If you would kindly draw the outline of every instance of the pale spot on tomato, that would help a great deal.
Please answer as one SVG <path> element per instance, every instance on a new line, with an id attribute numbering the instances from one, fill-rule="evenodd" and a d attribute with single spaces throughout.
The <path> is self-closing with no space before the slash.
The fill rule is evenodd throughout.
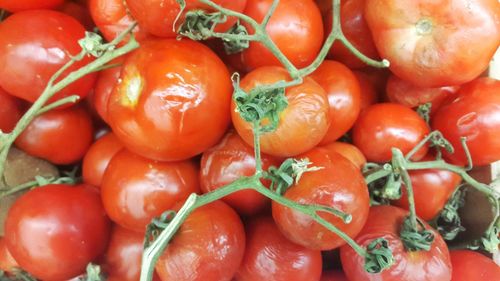
<path id="1" fill-rule="evenodd" d="M 144 86 L 144 82 L 141 76 L 140 75 L 136 75 L 136 76 L 128 78 L 123 80 L 122 91 L 123 91 L 122 100 L 122 104 L 125 106 L 131 107 L 135 107 L 136 106 L 138 102 Z"/>

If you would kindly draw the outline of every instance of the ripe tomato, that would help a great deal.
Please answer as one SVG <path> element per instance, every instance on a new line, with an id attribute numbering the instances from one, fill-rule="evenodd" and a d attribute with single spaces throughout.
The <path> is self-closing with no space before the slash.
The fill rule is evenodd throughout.
<path id="1" fill-rule="evenodd" d="M 163 253 L 156 265 L 157 272 L 162 281 L 229 281 L 235 274 L 243 258 L 245 246 L 245 235 L 243 225 L 236 212 L 223 202 L 217 201 L 197 209 L 191 214 L 182 225 L 169 245 Z"/>
<path id="2" fill-rule="evenodd" d="M 353 71 L 353 73 L 356 77 L 358 81 L 360 88 L 360 107 L 362 111 L 367 108 L 371 105 L 377 103 L 379 100 L 379 95 L 375 85 L 372 81 L 370 77 L 366 73 L 359 71 Z"/>
<path id="3" fill-rule="evenodd" d="M 355 146 L 351 144 L 342 142 L 335 142 L 322 146 L 326 151 L 330 152 L 337 153 L 341 155 L 352 162 L 360 171 L 366 163 L 366 159 L 362 152 Z"/>
<path id="4" fill-rule="evenodd" d="M 417 0 L 413 1 L 385 0 L 366 0 L 365 17 L 381 56 L 387 59 L 391 62 L 390 70 L 402 79 L 422 87 L 437 87 L 458 85 L 472 80 L 481 74 L 488 66 L 490 60 L 500 44 L 500 3 L 496 0 L 479 0 L 475 1 L 459 0 L 441 0 L 437 1 Z"/>
<path id="5" fill-rule="evenodd" d="M 61 6 L 60 6 L 58 10 L 66 14 L 71 16 L 79 21 L 85 28 L 87 30 L 92 31 L 95 26 L 95 25 L 86 4 L 82 3 L 74 2 L 68 2 L 70 1 L 66 2 Z"/>
<path id="6" fill-rule="evenodd" d="M 48 9 L 55 8 L 62 4 L 66 0 L 42 0 L 44 1 L 36 0 L 0 0 L 0 9 L 4 9 L 11 12 L 17 12 L 25 10 L 42 9 Z"/>
<path id="7" fill-rule="evenodd" d="M 134 231 L 144 232 L 146 227 L 153 218 L 172 208 L 176 203 L 186 199 L 192 192 L 199 192 L 198 169 L 193 161 L 173 162 L 161 162 L 150 160 L 134 154 L 124 149 L 116 154 L 109 163 L 102 180 L 101 194 L 104 206 L 108 214 L 113 221 L 121 226 Z"/>
<path id="8" fill-rule="evenodd" d="M 322 276 L 320 281 L 348 281 L 344 273 L 341 271 L 331 270 L 333 271 L 328 271 L 324 272 Z"/>
<path id="9" fill-rule="evenodd" d="M 91 144 L 93 139 L 93 130 L 92 121 L 89 113 L 79 106 L 69 108 L 60 110 L 52 110 L 36 117 L 16 140 L 15 143 L 20 149 L 34 156 L 45 159 L 55 164 L 72 164 L 83 158 Z"/>
<path id="10" fill-rule="evenodd" d="M 152 159 L 167 161 L 184 160 L 199 154 L 217 143 L 224 134 L 230 122 L 230 106 L 232 87 L 229 74 L 223 62 L 207 47 L 195 41 L 167 39 L 147 42 L 127 58 L 123 66 L 120 80 L 111 95 L 108 105 L 108 121 L 114 132 L 127 148 L 136 153 Z"/>
<path id="11" fill-rule="evenodd" d="M 5 225 L 5 241 L 10 252 L 19 265 L 35 277 L 44 280 L 67 280 L 84 272 L 87 264 L 103 253 L 107 245 L 110 228 L 110 223 L 104 210 L 97 190 L 89 186 L 48 185 L 30 191 L 18 199 L 9 211 Z"/>
<path id="12" fill-rule="evenodd" d="M 321 275 L 322 265 L 321 252 L 318 250 L 311 250 L 298 245 L 288 240 L 280 233 L 271 217 L 264 217 L 262 218 L 256 218 L 249 222 L 246 228 L 246 245 L 244 258 L 234 279 L 237 281 L 259 281 L 276 280 L 299 281 L 318 281 Z"/>
<path id="13" fill-rule="evenodd" d="M 367 222 L 360 234 L 356 238 L 356 242 L 365 247 L 376 238 L 384 238 L 388 241 L 389 247 L 393 254 L 394 260 L 394 264 L 389 268 L 377 274 L 372 274 L 365 271 L 364 267 L 365 261 L 364 257 L 359 256 L 354 250 L 347 245 L 343 246 L 340 251 L 341 258 L 343 269 L 349 281 L 377 281 L 381 280 L 386 281 L 419 281 L 450 280 L 452 271 L 449 252 L 446 244 L 437 231 L 432 230 L 435 236 L 435 239 L 429 251 L 418 251 L 412 252 L 406 251 L 402 242 L 399 236 L 401 224 L 408 214 L 407 211 L 391 206 L 374 206 L 371 207 Z M 425 222 L 426 229 L 432 229 Z"/>
<path id="14" fill-rule="evenodd" d="M 275 44 L 290 61 L 293 64 L 298 68 L 302 68 L 308 66 L 316 57 L 322 45 L 324 32 L 321 14 L 316 4 L 311 0 L 281 0 L 278 5 L 267 26 L 266 31 Z M 243 51 L 242 56 L 243 61 L 249 71 L 262 66 L 281 66 L 281 64 L 275 56 L 261 43 L 251 42 L 249 48 Z M 258 22 L 262 21 L 267 13 L 273 1 L 274 0 L 248 0 L 244 13 Z M 249 26 L 245 24 L 250 34 L 254 30 Z"/>
<path id="15" fill-rule="evenodd" d="M 8 273 L 13 271 L 12 270 L 19 266 L 12 256 L 7 248 L 7 246 L 4 238 L 0 237 L 0 270 Z"/>
<path id="16" fill-rule="evenodd" d="M 33 102 L 38 98 L 45 88 L 53 75 L 74 56 L 82 50 L 77 41 L 85 36 L 85 29 L 77 20 L 60 12 L 45 10 L 36 10 L 17 13 L 9 17 L 0 24 L 0 86 L 9 93 L 20 98 Z M 51 100 L 52 101 L 71 95 L 77 95 L 84 98 L 92 88 L 95 80 L 96 74 L 89 74 L 71 84 L 56 94 Z M 88 64 L 94 59 L 90 55 L 75 63 L 61 75 L 62 79 L 70 73 Z"/>
<path id="17" fill-rule="evenodd" d="M 450 103 L 443 105 L 436 113 L 432 121 L 432 125 L 433 129 L 441 131 L 446 139 L 449 140 L 455 149 L 455 153 L 451 154 L 445 152 L 445 157 L 454 164 L 465 165 L 467 161 L 465 153 L 461 145 L 460 137 L 466 137 L 468 146 L 472 159 L 474 165 L 487 165 L 500 159 L 500 132 L 498 129 L 500 125 L 500 120 L 499 116 L 500 112 L 500 81 L 489 78 L 479 78 L 461 87 L 457 94 L 456 98 Z"/>
<path id="18" fill-rule="evenodd" d="M 362 228 L 366 221 L 369 209 L 369 198 L 367 186 L 361 173 L 357 167 L 348 160 L 339 154 L 331 152 L 322 148 L 316 148 L 296 158 L 301 159 L 307 158 L 312 162 L 311 166 L 322 167 L 320 170 L 306 173 L 301 177 L 299 182 L 285 192 L 284 197 L 302 204 L 310 204 L 323 205 L 337 209 L 348 214 L 352 215 L 352 221 L 346 225 L 341 219 L 331 214 L 320 213 L 321 216 L 351 237 L 355 237 Z M 272 202 L 272 213 L 278 227 L 287 238 L 293 242 L 311 249 L 331 250 L 345 244 L 345 241 L 324 227 L 320 225 L 308 216 L 277 203 Z"/>
<path id="19" fill-rule="evenodd" d="M 239 178 L 243 176 L 252 176 L 255 172 L 255 161 L 253 149 L 245 143 L 237 133 L 230 131 L 222 140 L 218 145 L 204 152 L 201 161 L 201 169 L 200 176 L 201 190 L 206 193 L 231 183 Z M 269 201 L 266 197 L 255 191 L 251 190 L 242 190 L 222 198 L 222 200 L 232 207 L 239 213 L 243 215 L 253 215 L 264 209 L 269 205 Z M 277 159 L 267 155 L 262 155 L 263 169 L 267 170 L 271 166 L 279 166 L 281 162 Z"/>
<path id="20" fill-rule="evenodd" d="M 402 105 L 389 103 L 383 103 L 370 106 L 362 112 L 353 129 L 353 142 L 363 153 L 370 162 L 386 162 L 391 160 L 392 157 L 391 148 L 398 148 L 405 154 L 415 147 L 426 135 L 430 133 L 430 129 L 424 120 L 413 110 Z M 428 152 L 428 146 L 426 145 L 411 158 L 414 160 L 419 160 Z"/>
<path id="21" fill-rule="evenodd" d="M 330 110 L 330 126 L 327 133 L 320 144 L 325 144 L 330 143 L 338 139 L 350 130 L 358 117 L 361 106 L 361 96 L 359 83 L 356 77 L 349 68 L 338 62 L 326 60 L 320 66 L 311 76 L 317 83 L 325 89 L 328 98 Z"/>
<path id="22" fill-rule="evenodd" d="M 121 74 L 122 67 L 121 65 L 125 62 L 125 57 L 121 56 L 108 64 L 120 64 L 120 66 L 114 67 L 101 71 L 99 74 L 95 85 L 93 99 L 93 105 L 101 119 L 107 123 L 108 123 L 108 107 L 109 99 L 113 90 L 115 86 L 118 82 Z"/>
<path id="23" fill-rule="evenodd" d="M 468 250 L 456 250 L 450 252 L 451 261 L 453 269 L 451 281 L 463 281 L 476 280 L 491 281 L 500 280 L 500 267 L 492 260 L 478 253 Z"/>
<path id="24" fill-rule="evenodd" d="M 22 114 L 19 101 L 15 98 L 7 94 L 4 90 L 0 88 L 0 131 L 5 133 L 9 133 L 13 129 L 20 118 L 21 118 Z"/>
<path id="25" fill-rule="evenodd" d="M 311 78 L 306 77 L 302 84 L 292 87 L 287 88 L 285 94 L 288 101 L 288 106 L 281 114 L 280 122 L 276 130 L 272 132 L 266 133 L 261 136 L 261 151 L 268 154 L 280 157 L 287 157 L 294 156 L 307 151 L 314 147 L 324 138 L 329 126 L 329 109 L 327 97 L 323 88 Z M 252 89 L 258 85 L 266 85 L 285 80 L 291 80 L 285 69 L 278 67 L 263 67 L 255 70 L 245 76 L 241 81 L 241 88 L 248 93 Z M 252 124 L 243 120 L 240 115 L 236 110 L 236 105 L 233 100 L 231 113 L 233 124 L 237 131 L 244 141 L 253 146 L 253 135 Z"/>

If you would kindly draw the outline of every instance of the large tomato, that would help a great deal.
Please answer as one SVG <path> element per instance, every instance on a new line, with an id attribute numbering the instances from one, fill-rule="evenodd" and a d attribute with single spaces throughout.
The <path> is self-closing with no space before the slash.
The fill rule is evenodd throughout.
<path id="1" fill-rule="evenodd" d="M 500 280 L 500 267 L 492 260 L 479 253 L 467 250 L 458 250 L 454 251 L 450 251 L 451 262 L 453 268 L 453 272 L 451 281 L 465 281 L 476 280 L 491 281 Z"/>
<path id="2" fill-rule="evenodd" d="M 22 112 L 20 108 L 20 104 L 18 100 L 12 96 L 8 95 L 4 90 L 0 88 L 0 130 L 4 133 L 9 133 L 15 126 L 17 122 L 22 116 Z"/>
<path id="3" fill-rule="evenodd" d="M 123 67 L 120 79 L 109 99 L 108 108 L 108 121 L 114 132 L 128 149 L 145 157 L 165 161 L 174 161 L 187 159 L 200 153 L 217 143 L 224 134 L 230 122 L 230 108 L 232 88 L 229 74 L 225 65 L 209 48 L 197 42 L 186 40 L 164 39 L 145 43 L 127 58 Z"/>
<path id="4" fill-rule="evenodd" d="M 472 80 L 481 74 L 488 66 L 490 60 L 500 44 L 500 3 L 496 0 L 440 0 L 436 1 L 422 0 L 405 1 L 397 0 L 367 0 L 365 11 L 366 20 L 375 40 L 375 44 L 382 57 L 388 59 L 391 63 L 390 69 L 399 77 L 420 87 L 437 87 L 458 85 Z"/>
<path id="5" fill-rule="evenodd" d="M 4 9 L 11 12 L 17 12 L 25 10 L 42 9 L 46 9 L 55 8 L 62 4 L 66 0 L 42 0 L 44 1 L 36 0 L 0 0 L 0 9 Z"/>

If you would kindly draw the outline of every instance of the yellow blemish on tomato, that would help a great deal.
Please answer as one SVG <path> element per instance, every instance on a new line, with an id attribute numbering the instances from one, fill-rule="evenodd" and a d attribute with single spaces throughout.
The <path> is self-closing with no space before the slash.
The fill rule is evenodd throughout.
<path id="1" fill-rule="evenodd" d="M 121 88 L 122 94 L 123 92 L 121 101 L 122 105 L 130 107 L 135 107 L 138 102 L 144 86 L 144 82 L 140 74 L 134 76 L 125 78 L 122 83 Z"/>

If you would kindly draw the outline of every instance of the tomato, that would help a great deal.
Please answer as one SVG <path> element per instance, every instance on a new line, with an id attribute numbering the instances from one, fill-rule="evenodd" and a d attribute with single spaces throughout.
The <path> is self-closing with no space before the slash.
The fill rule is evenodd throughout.
<path id="1" fill-rule="evenodd" d="M 288 240 L 280 233 L 271 217 L 264 217 L 262 218 L 256 218 L 249 222 L 246 228 L 246 245 L 244 258 L 235 277 L 235 281 L 259 281 L 276 280 L 299 281 L 318 281 L 321 275 L 322 267 L 321 252 L 318 250 L 311 250 L 298 245 Z"/>
<path id="2" fill-rule="evenodd" d="M 15 126 L 22 115 L 22 111 L 21 110 L 19 101 L 15 98 L 7 94 L 4 90 L 0 88 L 0 131 L 5 133 L 9 133 Z"/>
<path id="3" fill-rule="evenodd" d="M 118 82 L 121 74 L 122 66 L 121 66 L 124 62 L 125 58 L 123 56 L 116 59 L 108 64 L 119 64 L 119 66 L 114 67 L 106 69 L 100 72 L 95 85 L 94 92 L 93 101 L 93 105 L 101 119 L 107 123 L 108 121 L 108 107 L 109 99 L 113 90 L 115 86 Z"/>
<path id="4" fill-rule="evenodd" d="M 355 146 L 351 144 L 342 142 L 334 142 L 321 147 L 330 152 L 337 153 L 341 155 L 352 162 L 360 171 L 366 163 L 366 159 L 362 152 Z"/>
<path id="5" fill-rule="evenodd" d="M 281 0 L 278 5 L 265 30 L 276 45 L 288 59 L 293 64 L 298 68 L 302 68 L 308 66 L 316 57 L 322 45 L 324 32 L 321 14 L 316 4 L 311 0 Z M 251 70 L 263 66 L 281 66 L 281 64 L 275 56 L 261 43 L 251 42 L 249 48 L 243 51 L 242 56 L 243 63 L 247 66 L 247 70 Z M 267 13 L 273 1 L 274 0 L 248 0 L 244 13 L 258 22 L 262 21 Z M 253 33 L 253 29 L 249 25 L 245 25 L 249 33 Z"/>
<path id="6" fill-rule="evenodd" d="M 77 55 L 82 50 L 77 41 L 85 37 L 85 28 L 75 19 L 60 12 L 45 10 L 36 10 L 16 13 L 0 23 L 0 84 L 8 93 L 31 102 L 36 101 L 47 85 L 50 79 L 60 68 L 71 60 L 71 56 Z M 49 101 L 53 101 L 73 94 L 84 98 L 92 88 L 96 77 L 96 74 L 88 74 L 60 91 Z M 70 73 L 88 64 L 93 60 L 92 56 L 87 56 L 80 61 L 76 62 L 62 74 L 60 79 L 66 77 Z"/>
<path id="7" fill-rule="evenodd" d="M 354 127 L 352 136 L 354 145 L 360 149 L 366 157 L 368 161 L 375 162 L 386 162 L 391 160 L 392 156 L 391 148 L 398 148 L 405 154 L 411 150 L 430 133 L 430 129 L 424 120 L 413 110 L 402 105 L 389 103 L 383 103 L 370 106 L 362 112 Z M 419 160 L 428 152 L 428 146 L 426 145 L 411 158 L 414 160 Z"/>
<path id="8" fill-rule="evenodd" d="M 460 137 L 467 137 L 467 146 L 471 154 L 473 165 L 487 165 L 500 159 L 500 132 L 498 129 L 500 125 L 500 95 L 498 94 L 500 90 L 500 81 L 489 78 L 479 78 L 461 87 L 456 97 L 452 102 L 442 106 L 435 115 L 432 121 L 432 125 L 433 129 L 441 131 L 446 139 L 449 140 L 455 149 L 455 153 L 451 154 L 444 151 L 445 157 L 453 164 L 464 165 L 468 162 L 464 151 L 461 145 Z"/>
<path id="9" fill-rule="evenodd" d="M 125 0 L 132 17 L 137 20 L 141 28 L 150 33 L 157 36 L 173 38 L 177 36 L 177 30 L 183 22 L 182 17 L 176 24 L 175 20 L 180 11 L 180 4 L 176 1 L 170 0 L 166 1 L 162 0 Z M 247 0 L 215 0 L 214 3 L 231 10 L 238 12 L 242 12 L 246 4 Z M 197 10 L 201 9 L 213 12 L 210 8 L 196 0 L 186 0 L 186 7 L 183 13 L 184 16 L 189 11 Z M 222 23 L 215 28 L 215 31 L 220 32 L 225 32 L 236 23 L 237 18 L 229 17 L 225 23 Z"/>
<path id="10" fill-rule="evenodd" d="M 243 176 L 252 176 L 255 172 L 255 161 L 253 149 L 244 142 L 235 132 L 230 131 L 222 140 L 218 145 L 204 152 L 201 161 L 200 182 L 202 191 L 206 193 L 231 183 Z M 239 213 L 243 215 L 251 215 L 255 214 L 269 206 L 269 200 L 264 196 L 253 190 L 242 190 L 222 198 L 222 200 L 232 207 Z M 279 159 L 266 155 L 262 155 L 263 169 L 266 170 L 271 166 L 279 167 L 280 163 Z"/>
<path id="11" fill-rule="evenodd" d="M 0 237 L 0 270 L 6 272 L 12 272 L 15 268 L 19 266 L 12 256 L 7 248 L 7 246 L 4 238 Z"/>
<path id="12" fill-rule="evenodd" d="M 44 1 L 36 0 L 0 0 L 0 9 L 4 9 L 13 12 L 17 12 L 25 10 L 42 9 L 48 9 L 55 8 L 62 4 L 66 0 L 42 0 Z"/>
<path id="13" fill-rule="evenodd" d="M 330 128 L 320 144 L 325 144 L 330 143 L 338 139 L 350 130 L 354 124 L 359 114 L 361 106 L 360 88 L 358 80 L 351 70 L 342 64 L 334 61 L 325 60 L 320 66 L 311 76 L 311 77 L 326 90 L 330 109 Z"/>
<path id="14" fill-rule="evenodd" d="M 120 142 L 112 132 L 110 132 L 100 138 L 95 142 L 91 146 L 88 150 L 83 160 L 82 171 L 83 181 L 94 186 L 99 187 L 101 186 L 104 173 L 112 157 L 118 153 L 123 147 Z"/>
<path id="15" fill-rule="evenodd" d="M 245 235 L 242 222 L 234 210 L 221 201 L 217 201 L 197 209 L 189 215 L 163 253 L 156 265 L 156 270 L 162 281 L 172 280 L 179 281 L 229 281 L 235 274 L 243 258 L 245 246 Z"/>
<path id="16" fill-rule="evenodd" d="M 280 115 L 281 119 L 277 128 L 275 131 L 266 133 L 261 136 L 261 151 L 265 153 L 279 157 L 287 157 L 294 156 L 307 151 L 314 147 L 324 138 L 329 126 L 329 109 L 327 97 L 323 88 L 311 78 L 306 77 L 302 84 L 292 87 L 287 88 L 285 94 L 288 101 L 288 106 Z M 248 93 L 250 90 L 259 85 L 268 85 L 280 81 L 291 79 L 285 69 L 278 67 L 263 67 L 255 70 L 245 76 L 241 81 L 240 87 Z M 243 120 L 238 112 L 236 112 L 236 105 L 233 100 L 231 112 L 234 126 L 244 141 L 253 146 L 253 135 L 252 124 Z"/>
<path id="17" fill-rule="evenodd" d="M 58 10 L 66 14 L 71 16 L 79 21 L 85 28 L 87 30 L 92 31 L 95 26 L 95 25 L 91 16 L 89 10 L 85 4 L 84 3 L 70 2 L 66 2 L 61 6 L 60 6 Z"/>
<path id="18" fill-rule="evenodd" d="M 450 252 L 451 261 L 453 268 L 452 281 L 461 281 L 478 280 L 489 281 L 500 280 L 500 267 L 492 260 L 479 253 L 468 250 L 455 250 Z"/>
<path id="19" fill-rule="evenodd" d="M 365 73 L 360 71 L 353 71 L 353 73 L 356 77 L 358 81 L 360 88 L 360 107 L 362 111 L 371 105 L 377 103 L 379 99 L 378 93 L 376 87 L 369 76 Z"/>
<path id="20" fill-rule="evenodd" d="M 91 144 L 93 139 L 93 130 L 92 121 L 89 113 L 79 106 L 65 109 L 49 111 L 34 118 L 33 120 L 23 132 L 15 141 L 16 146 L 31 155 L 45 159 L 55 164 L 72 164 L 83 158 Z"/>
<path id="21" fill-rule="evenodd" d="M 114 132 L 127 148 L 136 153 L 149 158 L 164 161 L 174 161 L 187 159 L 201 153 L 218 142 L 224 134 L 230 122 L 230 106 L 232 91 L 230 76 L 223 62 L 207 47 L 194 41 L 167 39 L 144 43 L 141 47 L 127 58 L 123 67 L 120 79 L 110 97 L 108 105 L 108 121 Z"/>
<path id="22" fill-rule="evenodd" d="M 315 0 L 316 3 L 321 12 L 322 15 L 325 16 L 328 14 L 326 13 L 330 13 L 332 8 L 332 1 L 330 0 Z"/>
<path id="23" fill-rule="evenodd" d="M 418 251 L 412 252 L 406 251 L 402 242 L 399 237 L 400 229 L 404 219 L 408 215 L 407 211 L 391 206 L 374 206 L 371 207 L 367 222 L 360 234 L 356 238 L 356 242 L 365 247 L 377 238 L 383 238 L 387 240 L 389 247 L 393 254 L 394 260 L 394 264 L 389 268 L 377 274 L 371 274 L 365 271 L 364 267 L 365 261 L 364 257 L 359 256 L 354 250 L 347 245 L 343 246 L 340 251 L 342 264 L 345 273 L 349 281 L 419 281 L 450 280 L 452 270 L 448 248 L 442 237 L 434 230 L 424 223 L 426 229 L 432 230 L 435 239 L 429 251 Z"/>
<path id="24" fill-rule="evenodd" d="M 348 281 L 344 273 L 340 271 L 336 271 L 332 270 L 333 271 L 328 271 L 324 272 L 320 281 Z"/>
<path id="25" fill-rule="evenodd" d="M 496 0 L 479 0 L 475 1 L 459 0 L 447 0 L 431 1 L 423 0 L 407 1 L 391 0 L 387 1 L 377 0 L 367 0 L 365 11 L 366 20 L 371 31 L 377 48 L 381 56 L 391 62 L 390 70 L 402 79 L 421 87 L 437 87 L 459 85 L 472 80 L 481 74 L 488 66 L 490 60 L 500 44 L 500 3 Z"/>
<path id="26" fill-rule="evenodd" d="M 48 185 L 29 191 L 17 200 L 9 211 L 5 225 L 5 241 L 10 252 L 19 265 L 35 277 L 44 280 L 65 280 L 76 276 L 84 272 L 87 264 L 95 259 L 105 251 L 110 230 L 110 223 L 104 210 L 97 190 L 89 186 Z"/>
<path id="27" fill-rule="evenodd" d="M 361 173 L 357 167 L 348 160 L 339 154 L 331 152 L 323 148 L 316 148 L 296 158 L 301 159 L 308 158 L 312 166 L 323 168 L 319 170 L 305 173 L 298 182 L 285 192 L 284 197 L 302 204 L 311 204 L 322 205 L 335 208 L 352 216 L 352 221 L 346 225 L 341 219 L 331 214 L 319 213 L 322 217 L 351 237 L 355 237 L 362 228 L 366 221 L 369 209 L 369 198 L 367 186 Z M 274 202 L 272 202 L 272 213 L 278 227 L 285 236 L 293 242 L 311 249 L 331 250 L 343 245 L 345 241 L 306 215 Z"/>
<path id="28" fill-rule="evenodd" d="M 186 199 L 192 192 L 199 192 L 198 169 L 193 161 L 173 162 L 161 162 L 150 160 L 134 154 L 126 150 L 122 150 L 115 155 L 109 163 L 102 180 L 101 194 L 104 206 L 108 214 L 113 221 L 121 226 L 134 231 L 144 232 L 146 227 L 153 218 L 172 208 L 176 203 Z"/>

